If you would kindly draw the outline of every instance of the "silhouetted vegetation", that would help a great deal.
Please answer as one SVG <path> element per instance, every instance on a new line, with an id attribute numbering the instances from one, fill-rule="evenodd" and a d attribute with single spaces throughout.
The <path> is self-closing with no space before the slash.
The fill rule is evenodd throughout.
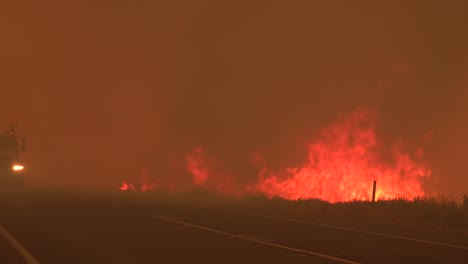
<path id="1" fill-rule="evenodd" d="M 381 228 L 383 226 L 388 230 L 392 229 L 399 231 L 406 229 L 424 229 L 430 232 L 437 230 L 461 232 L 468 234 L 468 196 L 464 196 L 459 202 L 448 199 L 438 199 L 430 197 L 422 197 L 412 200 L 400 199 L 372 202 L 358 201 L 335 203 L 330 203 L 322 200 L 314 199 L 291 201 L 279 198 L 270 199 L 263 196 L 245 196 L 241 198 L 235 198 L 224 196 L 219 196 L 203 190 L 197 190 L 192 192 L 180 193 L 161 192 L 143 193 L 127 193 L 132 196 L 136 195 L 149 201 L 156 199 L 168 203 L 175 203 L 199 205 L 215 208 L 229 209 L 290 218 L 299 219 L 343 226 L 358 227 L 368 230 Z"/>
<path id="2" fill-rule="evenodd" d="M 225 198 L 221 197 L 215 198 L 211 195 L 204 196 L 199 194 L 196 198 L 190 198 L 192 203 L 199 201 L 208 203 L 214 206 L 226 207 L 226 206 L 241 210 L 249 210 L 249 212 L 254 212 L 322 222 L 333 224 L 348 225 L 360 225 L 367 228 L 376 225 L 382 225 L 397 229 L 418 227 L 432 230 L 445 229 L 463 230 L 468 233 L 468 197 L 464 196 L 462 202 L 448 199 L 438 199 L 430 197 L 421 197 L 413 200 L 409 200 L 402 198 L 391 200 L 373 202 L 357 201 L 337 203 L 332 204 L 322 200 L 315 199 L 291 201 L 279 198 L 275 198 L 269 199 L 263 196 L 249 196 L 239 199 Z"/>
<path id="3" fill-rule="evenodd" d="M 393 200 L 372 202 L 355 201 L 331 204 L 325 201 L 317 200 L 307 200 L 289 201 L 277 198 L 269 199 L 262 197 L 251 197 L 244 199 L 249 203 L 256 204 L 255 208 L 262 208 L 272 213 L 276 212 L 301 218 L 324 220 L 328 222 L 353 223 L 359 223 L 365 225 L 379 224 L 390 225 L 397 227 L 411 227 L 418 226 L 422 228 L 451 228 L 468 230 L 468 197 L 464 196 L 462 203 L 446 199 L 437 199 L 429 197 L 424 197 L 418 198 L 413 201 L 407 200 L 402 198 Z"/>

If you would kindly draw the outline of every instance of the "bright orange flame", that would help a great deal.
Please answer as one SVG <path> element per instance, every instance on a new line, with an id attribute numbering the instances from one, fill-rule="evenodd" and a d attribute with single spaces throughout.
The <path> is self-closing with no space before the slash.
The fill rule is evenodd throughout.
<path id="1" fill-rule="evenodd" d="M 193 185 L 224 195 L 237 196 L 241 194 L 238 187 L 236 186 L 233 174 L 227 173 L 222 169 L 220 168 L 219 164 L 214 158 L 207 155 L 203 147 L 197 146 L 191 151 L 187 153 L 185 157 L 186 161 L 186 168 L 192 176 Z"/>
<path id="2" fill-rule="evenodd" d="M 192 174 L 193 178 L 193 183 L 196 185 L 200 185 L 207 181 L 208 177 L 210 173 L 210 168 L 207 166 L 206 161 L 204 149 L 200 146 L 198 146 L 192 150 L 194 151 L 189 152 L 186 156 L 186 162 L 187 170 Z"/>
<path id="3" fill-rule="evenodd" d="M 374 125 L 374 114 L 368 111 L 358 110 L 323 129 L 316 140 L 307 145 L 308 153 L 303 164 L 299 166 L 278 171 L 273 170 L 267 166 L 264 157 L 259 153 L 252 154 L 251 160 L 259 169 L 258 177 L 253 184 L 240 184 L 241 180 L 221 166 L 219 160 L 209 156 L 203 146 L 197 146 L 186 154 L 184 158 L 185 168 L 191 175 L 190 179 L 180 178 L 158 179 L 158 188 L 165 188 L 176 192 L 185 184 L 202 188 L 226 195 L 240 195 L 248 193 L 257 193 L 270 197 L 281 197 L 288 200 L 307 199 L 320 199 L 332 202 L 359 200 L 371 200 L 373 180 L 377 181 L 376 199 L 381 200 L 397 198 L 403 198 L 412 199 L 425 194 L 422 188 L 422 179 L 430 176 L 431 172 L 423 158 L 424 152 L 422 148 L 415 148 L 414 154 L 406 152 L 402 143 L 395 144 L 386 155 L 380 155 L 385 146 L 379 142 Z M 147 170 L 142 169 L 136 184 L 123 183 L 120 189 L 125 190 L 151 191 L 155 189 L 156 183 L 151 179 Z M 172 161 L 172 167 L 181 168 L 181 164 Z M 427 141 L 432 134 L 428 133 L 421 140 Z M 173 175 L 180 175 L 176 168 Z"/>
<path id="4" fill-rule="evenodd" d="M 142 168 L 140 171 L 140 191 L 145 192 L 154 190 L 156 185 L 155 183 L 151 181 L 149 173 L 147 169 Z"/>
<path id="5" fill-rule="evenodd" d="M 123 191 L 130 190 L 136 191 L 135 190 L 143 192 L 150 191 L 154 190 L 156 186 L 155 182 L 152 181 L 149 174 L 148 170 L 144 168 L 143 167 L 140 171 L 138 180 L 137 184 L 130 184 L 126 182 L 128 181 L 124 181 L 119 189 Z"/>
<path id="6" fill-rule="evenodd" d="M 131 190 L 135 190 L 134 186 L 132 184 L 128 184 L 125 180 L 121 185 L 120 190 L 124 191 Z"/>
<path id="7" fill-rule="evenodd" d="M 258 183 L 248 187 L 249 191 L 262 193 L 268 197 L 276 196 L 291 200 L 316 198 L 333 202 L 357 200 L 369 200 L 371 196 L 373 180 L 377 180 L 377 186 L 376 199 L 390 199 L 402 197 L 411 199 L 424 194 L 421 185 L 421 178 L 430 176 L 431 172 L 422 162 L 418 163 L 410 158 L 409 154 L 403 152 L 400 145 L 396 145 L 392 152 L 393 160 L 393 165 L 385 164 L 379 160 L 375 149 L 378 145 L 374 129 L 371 124 L 372 116 L 363 111 L 357 111 L 345 119 L 324 129 L 319 140 L 309 144 L 307 161 L 302 166 L 288 169 L 280 176 L 262 166 Z M 423 153 L 420 148 L 415 156 L 420 158 Z"/>

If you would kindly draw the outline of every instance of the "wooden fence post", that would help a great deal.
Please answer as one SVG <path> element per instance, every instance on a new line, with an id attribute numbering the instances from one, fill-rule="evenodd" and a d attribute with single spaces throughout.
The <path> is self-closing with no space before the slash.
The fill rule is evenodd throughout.
<path id="1" fill-rule="evenodd" d="M 372 199 L 372 203 L 376 202 L 375 201 L 376 187 L 376 180 L 374 180 L 373 183 Z"/>

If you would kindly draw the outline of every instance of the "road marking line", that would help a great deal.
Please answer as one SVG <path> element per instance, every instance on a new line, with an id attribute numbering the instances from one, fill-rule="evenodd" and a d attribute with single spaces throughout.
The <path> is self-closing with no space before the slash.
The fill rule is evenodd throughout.
<path id="1" fill-rule="evenodd" d="M 259 217 L 272 219 L 291 222 L 328 228 L 330 229 L 334 229 L 364 234 L 377 236 L 390 238 L 410 241 L 441 246 L 449 247 L 454 248 L 468 250 L 468 246 L 464 246 L 445 243 L 413 238 L 394 235 L 363 230 L 350 228 L 331 225 L 314 222 L 303 220 L 281 217 L 259 214 L 239 211 L 216 209 L 206 207 L 196 206 L 191 206 L 197 208 L 209 210 L 214 210 L 232 213 L 236 214 L 240 214 Z"/>
<path id="2" fill-rule="evenodd" d="M 324 254 L 319 253 L 297 248 L 287 246 L 271 242 L 248 236 L 239 235 L 211 228 L 193 224 L 190 223 L 164 217 L 157 216 L 151 215 L 152 218 L 190 227 L 210 232 L 219 234 L 230 237 L 233 237 L 261 244 L 291 251 L 315 256 L 332 260 L 344 263 L 353 264 L 361 264 L 363 263 L 353 261 Z"/>
<path id="3" fill-rule="evenodd" d="M 27 264 L 39 264 L 39 263 L 23 246 L 10 234 L 0 225 L 0 235 L 4 237 L 16 250 L 17 252 L 23 259 Z"/>
<path id="4" fill-rule="evenodd" d="M 168 216 L 160 216 L 158 217 L 164 220 L 172 221 L 176 221 L 176 218 Z"/>
<path id="5" fill-rule="evenodd" d="M 275 241 L 268 239 L 264 238 L 250 235 L 246 234 L 239 234 L 242 236 L 258 240 L 261 240 L 267 242 L 272 243 Z"/>

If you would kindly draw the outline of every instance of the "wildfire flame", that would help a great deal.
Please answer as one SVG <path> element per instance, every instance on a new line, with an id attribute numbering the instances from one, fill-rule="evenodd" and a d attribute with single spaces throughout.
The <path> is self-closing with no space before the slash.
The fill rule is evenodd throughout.
<path id="1" fill-rule="evenodd" d="M 193 178 L 193 183 L 196 185 L 201 185 L 206 182 L 210 173 L 210 169 L 208 166 L 205 156 L 205 152 L 202 146 L 196 146 L 193 151 L 189 152 L 186 156 L 186 162 L 187 170 L 192 174 Z"/>
<path id="2" fill-rule="evenodd" d="M 432 174 L 423 157 L 423 148 L 415 148 L 414 152 L 405 151 L 405 147 L 400 141 L 387 151 L 387 156 L 382 155 L 382 150 L 385 146 L 379 142 L 374 124 L 374 115 L 371 111 L 357 110 L 349 115 L 343 117 L 336 122 L 324 128 L 316 139 L 307 145 L 307 155 L 302 165 L 275 171 L 268 167 L 264 158 L 258 153 L 253 153 L 251 157 L 258 170 L 258 177 L 253 183 L 240 185 L 236 177 L 220 168 L 219 162 L 207 155 L 206 150 L 201 146 L 197 146 L 185 155 L 185 168 L 191 175 L 192 186 L 202 187 L 220 193 L 232 195 L 239 194 L 255 193 L 264 195 L 270 198 L 279 197 L 290 200 L 305 199 L 320 199 L 332 202 L 359 200 L 371 200 L 373 180 L 377 181 L 376 200 L 382 200 L 400 198 L 412 199 L 425 194 L 422 188 L 422 180 Z M 139 173 L 141 180 L 140 188 L 136 188 L 131 184 L 123 183 L 120 190 L 130 190 L 149 191 L 155 188 L 155 183 L 150 181 L 147 171 L 143 170 Z M 173 182 L 167 184 L 173 190 L 177 189 Z M 423 140 L 428 140 L 432 134 L 424 135 Z"/>
<path id="3" fill-rule="evenodd" d="M 156 184 L 155 182 L 151 180 L 150 175 L 147 169 L 143 168 L 140 171 L 140 191 L 145 192 L 154 190 L 156 186 Z"/>
<path id="4" fill-rule="evenodd" d="M 135 190 L 134 186 L 132 184 L 128 184 L 125 180 L 121 185 L 120 190 L 124 191 L 131 190 Z"/>
<path id="5" fill-rule="evenodd" d="M 150 191 L 154 190 L 156 185 L 155 182 L 151 181 L 149 174 L 147 170 L 143 168 L 143 169 L 140 170 L 139 177 L 137 184 L 131 184 L 124 180 L 120 188 L 121 191 L 126 191 L 130 190 L 135 191 L 135 190 L 143 192 Z"/>
<path id="6" fill-rule="evenodd" d="M 241 192 L 235 183 L 235 180 L 232 173 L 228 173 L 219 168 L 219 162 L 217 162 L 215 158 L 208 156 L 205 150 L 202 146 L 197 146 L 185 156 L 186 162 L 186 169 L 192 176 L 193 184 L 199 187 L 225 195 L 237 196 L 241 194 Z"/>
<path id="7" fill-rule="evenodd" d="M 382 162 L 377 154 L 376 148 L 378 144 L 376 135 L 372 123 L 372 115 L 362 111 L 357 111 L 338 123 L 328 126 L 323 130 L 319 139 L 309 144 L 307 160 L 302 166 L 289 168 L 280 176 L 262 166 L 259 178 L 259 182 L 249 187 L 249 191 L 262 193 L 268 197 L 276 196 L 291 200 L 316 198 L 332 202 L 359 200 L 369 200 L 371 196 L 373 180 L 377 180 L 378 186 L 375 199 L 391 199 L 403 197 L 410 199 L 424 195 L 421 185 L 421 179 L 430 176 L 431 172 L 422 160 L 422 149 L 418 149 L 415 155 L 421 162 L 414 161 L 408 153 L 404 153 L 400 144 L 395 145 L 392 151 L 393 162 L 389 164 Z"/>

